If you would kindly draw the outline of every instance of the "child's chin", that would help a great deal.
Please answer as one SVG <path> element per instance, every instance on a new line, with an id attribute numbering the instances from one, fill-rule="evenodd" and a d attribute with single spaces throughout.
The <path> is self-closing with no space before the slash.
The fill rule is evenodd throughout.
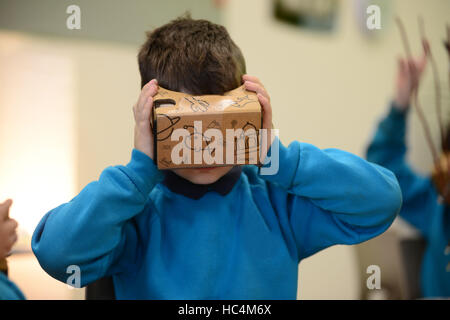
<path id="1" fill-rule="evenodd" d="M 173 172 L 185 179 L 195 184 L 211 184 L 215 182 L 230 171 L 232 167 L 216 167 L 204 169 L 200 168 L 178 169 L 174 169 Z"/>
<path id="2" fill-rule="evenodd" d="M 220 171 L 221 170 L 216 169 L 206 170 L 199 169 L 194 171 L 196 171 L 196 174 L 189 177 L 189 179 L 192 183 L 199 184 L 211 184 L 215 182 L 219 179 L 220 179 L 222 175 Z"/>

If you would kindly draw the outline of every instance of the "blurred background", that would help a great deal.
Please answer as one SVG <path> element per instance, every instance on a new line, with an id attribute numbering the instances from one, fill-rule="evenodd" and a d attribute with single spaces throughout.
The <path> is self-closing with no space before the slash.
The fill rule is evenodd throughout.
<path id="1" fill-rule="evenodd" d="M 9 197 L 15 200 L 9 215 L 20 223 L 20 237 L 13 254 L 8 258 L 10 278 L 18 285 L 29 299 L 84 299 L 84 289 L 72 289 L 48 276 L 41 268 L 30 250 L 30 237 L 41 217 L 52 208 L 71 199 L 89 182 L 96 179 L 106 166 L 128 163 L 133 144 L 133 122 L 132 107 L 140 92 L 140 80 L 136 56 L 147 32 L 189 11 L 195 19 L 203 18 L 224 25 L 246 58 L 247 72 L 260 78 L 271 96 L 275 123 L 284 144 L 296 140 L 311 143 L 321 148 L 336 147 L 362 156 L 379 120 L 386 112 L 393 94 L 396 59 L 404 53 L 394 19 L 398 15 L 405 22 L 414 55 L 422 53 L 417 18 L 423 16 L 428 37 L 441 73 L 442 88 L 448 88 L 447 78 L 448 62 L 442 43 L 449 18 L 450 0 L 284 0 L 163 0 L 94 0 L 0 0 L 0 202 Z M 360 246 L 334 246 L 300 262 L 298 299 L 348 299 L 408 297 L 405 287 L 406 272 L 398 254 L 398 239 L 415 239 L 419 235 L 406 223 L 398 219 L 379 242 L 368 242 Z M 409 157 L 414 168 L 425 174 L 431 170 L 432 159 L 415 112 L 410 116 Z M 436 139 L 438 134 L 434 105 L 432 74 L 428 69 L 419 95 Z M 366 292 L 366 267 L 379 264 L 383 283 L 392 291 Z M 370 31 L 367 27 L 367 6 L 375 4 L 381 8 L 381 29 Z M 69 29 L 65 23 L 71 14 L 65 11 L 71 4 L 81 8 L 81 29 Z M 444 97 L 448 103 L 448 89 Z"/>

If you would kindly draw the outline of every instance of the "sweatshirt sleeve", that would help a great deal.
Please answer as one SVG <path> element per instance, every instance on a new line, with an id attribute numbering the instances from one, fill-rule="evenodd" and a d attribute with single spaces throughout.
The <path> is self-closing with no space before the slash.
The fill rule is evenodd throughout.
<path id="1" fill-rule="evenodd" d="M 328 149 L 322 150 L 310 144 L 294 141 L 286 148 L 276 137 L 274 142 L 279 144 L 279 169 L 276 174 L 260 176 L 278 189 L 283 190 L 285 199 L 274 200 L 283 204 L 276 209 L 281 214 L 287 213 L 287 219 L 296 243 L 299 260 L 307 257 L 322 249 L 337 244 L 355 244 L 365 241 L 382 233 L 390 226 L 401 207 L 401 192 L 395 176 L 388 170 L 377 165 L 368 162 L 355 155 L 336 149 Z M 272 158 L 273 143 L 269 154 Z"/>
<path id="2" fill-rule="evenodd" d="M 121 272 L 117 266 L 126 258 L 132 263 L 137 257 L 138 236 L 132 219 L 147 209 L 148 194 L 160 180 L 162 176 L 151 158 L 134 148 L 131 160 L 126 166 L 107 167 L 101 174 L 98 180 L 89 184 L 70 202 L 63 204 L 47 213 L 39 223 L 32 237 L 32 249 L 43 269 L 58 280 L 66 282 L 69 276 L 67 268 L 74 265 L 80 268 L 81 286 L 85 285 L 107 275 L 112 272 Z M 155 210 L 149 207 L 150 213 Z"/>
<path id="3" fill-rule="evenodd" d="M 406 162 L 406 157 L 407 147 L 405 141 L 407 123 L 406 122 L 407 112 L 400 111 L 391 104 L 388 115 L 380 122 L 374 137 L 367 150 L 367 160 L 376 163 L 389 169 L 395 174 L 398 180 L 402 191 L 403 201 L 403 206 L 400 212 L 400 216 L 420 230 L 424 236 L 428 236 L 431 220 L 431 216 L 435 209 L 438 197 L 430 177 L 424 177 L 414 172 Z"/>

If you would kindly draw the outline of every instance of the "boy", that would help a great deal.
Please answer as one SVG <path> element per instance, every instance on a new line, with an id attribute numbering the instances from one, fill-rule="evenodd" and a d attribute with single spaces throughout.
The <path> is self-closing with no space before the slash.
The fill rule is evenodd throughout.
<path id="1" fill-rule="evenodd" d="M 90 183 L 71 201 L 56 208 L 43 217 L 33 235 L 32 247 L 42 267 L 55 278 L 67 281 L 66 268 L 70 265 L 80 266 L 82 286 L 102 277 L 112 275 L 117 299 L 296 299 L 298 261 L 332 245 L 358 243 L 379 235 L 390 226 L 401 206 L 401 193 L 394 175 L 389 171 L 346 152 L 333 149 L 323 151 L 309 144 L 293 142 L 288 148 L 280 144 L 279 156 L 280 166 L 277 174 L 262 176 L 255 165 L 201 169 L 182 169 L 160 172 L 153 162 L 153 139 L 150 128 L 152 100 L 158 89 L 158 84 L 167 89 L 196 95 L 207 94 L 222 94 L 245 83 L 247 89 L 256 92 L 263 109 L 263 128 L 271 129 L 272 115 L 269 95 L 257 78 L 245 75 L 245 61 L 239 49 L 230 38 L 225 28 L 203 20 L 180 18 L 151 32 L 138 57 L 143 89 L 134 110 L 135 121 L 135 147 L 128 165 L 107 168 L 96 182 Z"/>
<path id="2" fill-rule="evenodd" d="M 391 105 L 388 116 L 380 122 L 377 132 L 367 151 L 367 159 L 386 167 L 394 172 L 401 186 L 404 201 L 400 216 L 417 228 L 427 241 L 427 247 L 422 265 L 421 276 L 421 288 L 423 297 L 450 297 L 450 209 L 448 204 L 438 202 L 439 194 L 433 182 L 431 177 L 423 177 L 412 171 L 405 159 L 407 148 L 405 144 L 406 126 L 406 119 L 409 111 L 411 97 L 414 89 L 418 84 L 427 62 L 427 57 L 425 54 L 419 61 L 401 59 L 398 66 L 396 91 L 395 98 Z"/>

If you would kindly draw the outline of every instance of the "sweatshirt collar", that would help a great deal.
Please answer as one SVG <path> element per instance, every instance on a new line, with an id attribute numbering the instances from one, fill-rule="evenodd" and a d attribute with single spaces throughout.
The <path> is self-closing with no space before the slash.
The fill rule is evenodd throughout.
<path id="1" fill-rule="evenodd" d="M 241 166 L 234 166 L 230 171 L 215 182 L 211 184 L 202 185 L 200 184 L 195 184 L 179 176 L 170 170 L 164 170 L 164 179 L 162 183 L 170 189 L 173 192 L 177 193 L 196 200 L 201 198 L 205 194 L 209 191 L 214 191 L 224 196 L 228 194 L 233 188 L 237 181 L 239 180 L 242 170 Z"/>

